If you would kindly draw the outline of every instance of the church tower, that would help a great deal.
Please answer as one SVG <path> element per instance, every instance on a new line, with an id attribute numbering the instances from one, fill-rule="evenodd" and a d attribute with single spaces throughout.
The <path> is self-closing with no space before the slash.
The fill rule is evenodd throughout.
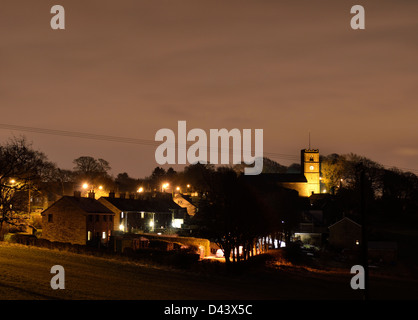
<path id="1" fill-rule="evenodd" d="M 304 175 L 307 181 L 306 192 L 309 196 L 314 193 L 320 193 L 320 172 L 319 153 L 319 149 L 307 149 L 301 149 L 301 167 Z"/>

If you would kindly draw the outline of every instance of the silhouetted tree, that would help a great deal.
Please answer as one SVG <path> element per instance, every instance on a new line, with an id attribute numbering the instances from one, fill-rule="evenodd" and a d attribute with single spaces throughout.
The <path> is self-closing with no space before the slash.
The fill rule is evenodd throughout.
<path id="1" fill-rule="evenodd" d="M 13 138 L 5 144 L 0 146 L 0 232 L 3 224 L 19 225 L 22 224 L 22 215 L 28 212 L 30 200 L 30 192 L 39 190 L 42 186 L 44 182 L 50 181 L 55 167 L 52 163 L 48 161 L 46 156 L 41 152 L 33 150 L 31 145 L 27 143 L 26 138 Z"/>
<path id="2" fill-rule="evenodd" d="M 379 202 L 382 213 L 386 215 L 403 214 L 418 214 L 418 177 L 414 174 L 410 172 L 403 172 L 397 169 L 391 169 L 389 170 L 384 170 L 382 174 L 382 193 Z"/>
<path id="3" fill-rule="evenodd" d="M 119 192 L 125 192 L 132 193 L 137 191 L 139 186 L 141 185 L 141 181 L 138 179 L 133 178 L 129 176 L 126 172 L 122 173 L 119 173 L 115 179 L 115 183 Z"/>
<path id="4" fill-rule="evenodd" d="M 96 159 L 90 156 L 83 156 L 73 160 L 74 165 L 74 169 L 75 179 L 79 184 L 87 183 L 87 184 L 96 188 L 101 185 L 105 185 L 109 189 L 113 188 L 113 180 L 110 175 L 109 172 L 111 168 L 108 161 L 101 159 Z"/>
<path id="5" fill-rule="evenodd" d="M 296 212 L 298 207 L 297 201 L 298 197 L 297 192 L 271 186 L 254 178 L 242 175 L 238 176 L 231 168 L 220 168 L 206 174 L 210 177 L 206 177 L 208 192 L 198 205 L 198 212 L 195 216 L 194 221 L 199 227 L 200 235 L 210 239 L 215 242 L 223 249 L 226 262 L 229 266 L 231 255 L 232 262 L 239 261 L 241 257 L 236 254 L 238 248 L 242 247 L 243 253 L 242 258 L 246 259 L 251 254 L 257 239 L 279 232 L 283 233 L 290 238 L 290 232 L 294 227 L 297 216 Z"/>
<path id="6" fill-rule="evenodd" d="M 212 185 L 212 181 L 215 176 L 215 167 L 210 164 L 206 164 L 196 163 L 198 164 L 193 164 L 185 167 L 183 173 L 183 179 L 184 179 L 183 183 L 192 185 L 193 189 L 197 191 L 202 194 L 206 193 L 209 189 L 213 188 Z"/>

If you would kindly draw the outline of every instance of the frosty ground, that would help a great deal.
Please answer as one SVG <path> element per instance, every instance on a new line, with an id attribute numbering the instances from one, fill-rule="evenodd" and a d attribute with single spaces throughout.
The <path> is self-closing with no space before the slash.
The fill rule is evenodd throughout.
<path id="1" fill-rule="evenodd" d="M 299 268 L 276 269 L 268 268 L 234 275 L 209 273 L 150 266 L 127 260 L 105 258 L 35 247 L 0 242 L 0 300 L 26 299 L 115 300 L 150 299 L 154 300 L 239 299 L 269 300 L 274 299 L 362 299 L 360 290 L 352 290 L 350 286 L 351 275 L 347 272 L 314 272 Z M 371 278 L 372 297 L 379 299 L 416 299 L 418 295 L 418 284 L 416 280 L 382 278 Z M 62 265 L 65 270 L 65 290 L 53 290 L 50 285 L 50 281 L 53 276 L 49 271 L 53 265 Z"/>

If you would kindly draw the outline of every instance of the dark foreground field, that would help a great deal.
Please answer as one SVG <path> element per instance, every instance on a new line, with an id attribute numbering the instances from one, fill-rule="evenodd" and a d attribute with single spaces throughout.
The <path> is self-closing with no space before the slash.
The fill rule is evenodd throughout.
<path id="1" fill-rule="evenodd" d="M 361 291 L 351 289 L 350 284 L 351 275 L 347 272 L 320 272 L 290 267 L 277 269 L 269 268 L 258 268 L 235 275 L 229 275 L 222 273 L 207 273 L 148 266 L 130 261 L 118 259 L 109 259 L 80 254 L 0 242 L 0 299 L 5 300 L 25 299 L 116 300 L 146 299 L 159 300 L 203 300 L 227 300 L 340 299 L 362 299 Z M 372 277 L 370 283 L 370 298 L 375 299 L 418 299 L 418 281 L 404 278 Z M 62 265 L 65 270 L 65 290 L 53 290 L 50 285 L 50 281 L 53 276 L 49 271 L 53 265 Z"/>

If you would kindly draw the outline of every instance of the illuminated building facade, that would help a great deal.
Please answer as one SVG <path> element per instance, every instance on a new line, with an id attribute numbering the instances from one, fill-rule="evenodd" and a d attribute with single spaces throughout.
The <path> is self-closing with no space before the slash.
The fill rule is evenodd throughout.
<path id="1" fill-rule="evenodd" d="M 320 171 L 319 150 L 317 149 L 301 149 L 301 168 L 305 177 L 307 181 L 305 188 L 305 196 L 309 196 L 315 193 L 320 193 Z"/>
<path id="2" fill-rule="evenodd" d="M 319 194 L 321 190 L 320 187 L 320 170 L 319 149 L 301 149 L 301 172 L 297 173 L 263 173 L 259 175 L 251 176 L 247 176 L 246 179 L 252 183 L 259 183 L 257 182 L 269 183 L 281 186 L 285 188 L 294 190 L 298 192 L 299 196 L 304 197 L 309 197 L 313 194 Z"/>
<path id="3" fill-rule="evenodd" d="M 319 149 L 301 149 L 301 174 L 281 174 L 276 176 L 275 178 L 278 183 L 284 187 L 298 191 L 300 197 L 309 197 L 313 194 L 320 194 L 320 172 Z"/>

